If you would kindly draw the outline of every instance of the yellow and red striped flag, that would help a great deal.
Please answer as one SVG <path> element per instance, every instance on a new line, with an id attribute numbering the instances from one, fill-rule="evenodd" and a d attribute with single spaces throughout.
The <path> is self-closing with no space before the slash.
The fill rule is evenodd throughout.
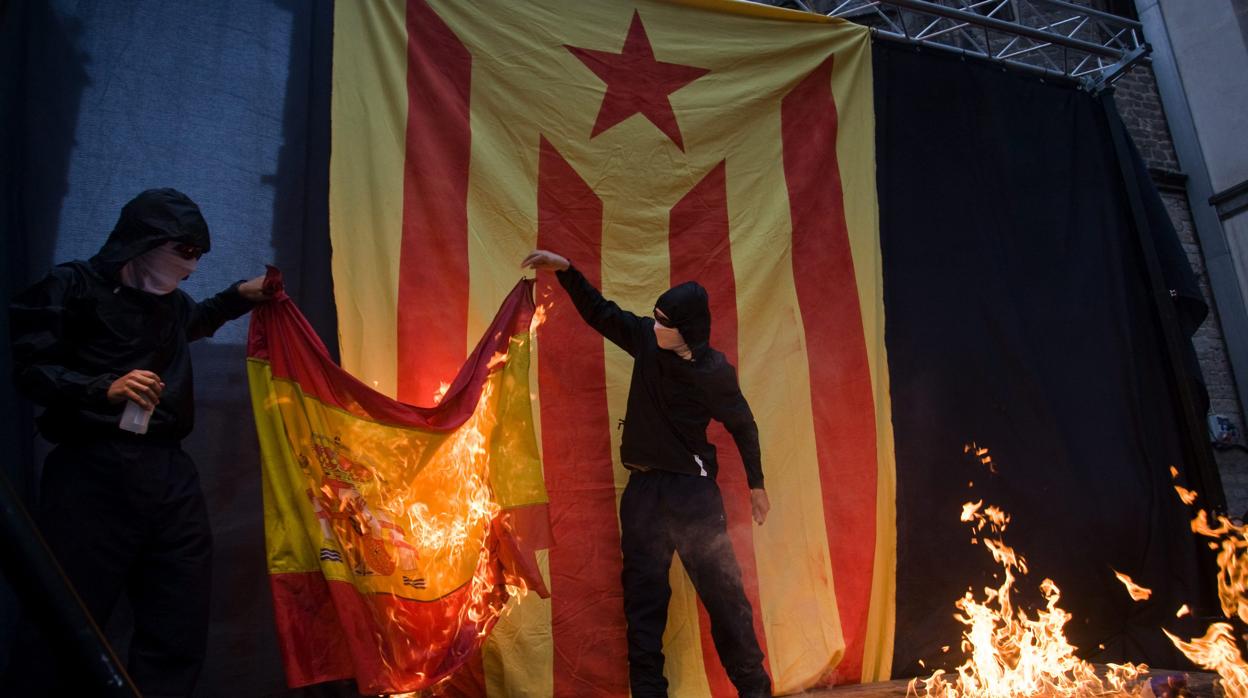
<path id="1" fill-rule="evenodd" d="M 344 367 L 402 401 L 427 404 L 457 368 L 513 282 L 524 254 L 537 246 L 565 254 L 610 298 L 643 315 L 672 284 L 695 278 L 711 293 L 713 344 L 733 361 L 758 421 L 772 515 L 763 527 L 751 526 L 745 474 L 729 437 L 714 426 L 729 528 L 777 692 L 886 677 L 891 663 L 895 552 L 894 470 L 875 183 L 873 102 L 868 29 L 838 20 L 728 0 L 527 1 L 375 0 L 335 5 L 330 207 L 334 278 Z M 542 275 L 536 292 L 547 320 L 538 333 L 534 361 L 539 440 L 556 546 L 539 558 L 552 597 L 528 596 L 500 623 L 474 667 L 478 690 L 490 696 L 625 696 L 628 691 L 617 502 L 628 474 L 618 459 L 618 421 L 623 417 L 631 359 L 585 327 L 553 279 Z M 715 654 L 705 615 L 677 561 L 665 645 L 673 696 L 734 695 Z"/>
<path id="2" fill-rule="evenodd" d="M 279 640 L 288 682 L 292 687 L 354 677 L 361 692 L 373 694 L 421 690 L 453 674 L 476 653 L 509 601 L 530 589 L 547 595 L 533 552 L 549 541 L 546 500 L 529 405 L 529 325 L 533 310 L 531 282 L 521 282 L 506 298 L 497 316 L 434 408 L 397 403 L 350 376 L 337 365 L 285 293 L 253 311 L 248 346 L 248 372 L 262 456 L 267 558 Z M 273 269 L 267 283 L 281 284 Z"/>

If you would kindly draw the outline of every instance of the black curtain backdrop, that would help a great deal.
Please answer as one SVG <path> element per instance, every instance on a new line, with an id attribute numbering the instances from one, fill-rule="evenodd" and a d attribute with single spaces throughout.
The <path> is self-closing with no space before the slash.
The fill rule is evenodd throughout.
<path id="1" fill-rule="evenodd" d="M 898 576 L 895 675 L 906 676 L 952 661 L 939 647 L 959 645 L 953 603 L 968 588 L 990 585 L 995 567 L 958 518 L 962 501 L 984 498 L 1014 515 L 1006 539 L 1027 556 L 1033 570 L 1018 586 L 1034 602 L 1039 581 L 1049 576 L 1063 588 L 1063 605 L 1076 615 L 1069 634 L 1090 658 L 1147 660 L 1158 666 L 1180 665 L 1158 627 L 1194 632 L 1173 610 L 1196 599 L 1194 547 L 1166 468 L 1183 463 L 1173 398 L 1166 382 L 1159 334 L 1103 110 L 1092 95 L 956 58 L 880 43 L 875 50 L 881 228 L 898 470 Z M 0 226 L 1 302 L 63 260 L 89 257 L 101 244 L 123 203 L 144 187 L 177 186 L 202 204 L 215 245 L 187 285 L 200 298 L 275 261 L 300 305 L 332 348 L 336 335 L 330 278 L 327 206 L 332 3 L 295 0 L 142 3 L 0 0 Z M 210 654 L 197 695 L 285 695 L 264 567 L 258 459 L 244 372 L 245 320 L 194 347 L 199 424 L 185 447 L 199 463 L 216 538 Z M 32 497 L 45 446 L 34 434 L 31 408 L 0 380 L 0 427 L 6 447 L 5 474 Z M 1204 311 L 1190 270 L 1154 191 L 1142 192 L 1186 329 L 1194 329 Z M 0 663 L 6 660 L 17 604 L 0 583 Z M 1112 575 L 1112 566 L 1156 590 L 1151 602 L 1132 603 Z M 992 449 L 996 475 L 962 454 L 963 444 L 973 440 Z M 0 327 L 0 368 L 9 373 L 7 313 Z M 290 694 L 346 695 L 342 685 Z M 125 616 L 109 625 L 114 639 L 124 640 Z"/>
<path id="2" fill-rule="evenodd" d="M 877 111 L 878 180 L 889 358 L 897 459 L 898 547 L 895 676 L 911 676 L 960 663 L 960 625 L 953 617 L 955 600 L 972 587 L 980 599 L 999 569 L 959 517 L 962 502 L 983 500 L 1013 516 L 1005 540 L 1027 558 L 1031 571 L 1016 585 L 1024 600 L 1040 606 L 1039 584 L 1048 576 L 1062 589 L 1062 606 L 1074 615 L 1067 635 L 1086 658 L 1101 661 L 1135 660 L 1161 667 L 1187 666 L 1159 629 L 1195 631 L 1194 621 L 1174 619 L 1180 604 L 1200 602 L 1196 545 L 1186 526 L 1190 516 L 1173 491 L 1169 466 L 1184 467 L 1179 422 L 1164 360 L 1162 340 L 1103 105 L 1094 95 L 970 60 L 877 41 L 874 58 Z M 1196 282 L 1155 190 L 1141 191 L 1167 279 L 1190 331 L 1205 313 Z M 1111 570 L 1118 569 L 1155 592 L 1147 602 L 1133 603 Z M 990 449 L 996 473 L 962 451 L 971 441 Z"/>

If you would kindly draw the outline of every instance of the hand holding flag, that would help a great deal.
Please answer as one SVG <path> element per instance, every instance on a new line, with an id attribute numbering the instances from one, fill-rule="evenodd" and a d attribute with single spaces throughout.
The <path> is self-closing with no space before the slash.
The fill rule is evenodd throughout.
<path id="1" fill-rule="evenodd" d="M 521 264 L 522 268 L 531 268 L 535 270 L 544 270 L 561 271 L 570 268 L 570 262 L 564 257 L 555 253 L 544 250 L 535 250 L 525 257 Z"/>

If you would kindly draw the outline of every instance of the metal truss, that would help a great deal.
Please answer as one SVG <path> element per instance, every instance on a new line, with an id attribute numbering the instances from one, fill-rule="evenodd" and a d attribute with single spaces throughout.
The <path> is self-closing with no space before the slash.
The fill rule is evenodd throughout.
<path id="1" fill-rule="evenodd" d="M 880 37 L 983 58 L 1014 69 L 1075 80 L 1094 93 L 1111 84 L 1148 55 L 1151 49 L 1143 40 L 1140 22 L 1064 0 L 790 0 L 768 4 L 781 4 L 869 25 Z"/>

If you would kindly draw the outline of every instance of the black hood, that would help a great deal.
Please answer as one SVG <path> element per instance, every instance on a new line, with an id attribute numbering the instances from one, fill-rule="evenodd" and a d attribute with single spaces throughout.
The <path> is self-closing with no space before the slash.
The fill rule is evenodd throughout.
<path id="1" fill-rule="evenodd" d="M 708 292 L 699 284 L 691 281 L 683 283 L 670 289 L 659 297 L 655 305 L 669 320 L 668 325 L 679 330 L 687 345 L 697 355 L 701 349 L 709 346 L 711 323 Z"/>
<path id="2" fill-rule="evenodd" d="M 185 194 L 170 188 L 145 190 L 125 205 L 111 234 L 101 249 L 90 261 L 96 270 L 109 276 L 115 275 L 126 262 L 169 241 L 191 244 L 207 252 L 211 248 L 208 228 L 198 206 Z"/>

